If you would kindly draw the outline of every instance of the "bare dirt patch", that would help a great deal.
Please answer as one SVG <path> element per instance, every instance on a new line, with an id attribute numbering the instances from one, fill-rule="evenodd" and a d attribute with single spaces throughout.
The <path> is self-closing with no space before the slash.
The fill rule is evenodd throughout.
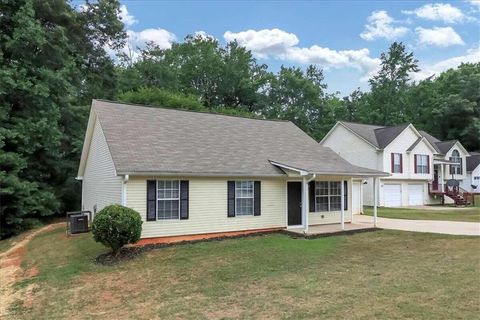
<path id="1" fill-rule="evenodd" d="M 0 318 L 8 314 L 10 306 L 16 301 L 20 300 L 28 303 L 30 294 L 34 289 L 33 285 L 28 286 L 22 290 L 16 290 L 12 287 L 15 283 L 23 279 L 35 276 L 39 271 L 34 267 L 24 273 L 21 267 L 22 257 L 24 256 L 28 242 L 39 234 L 46 231 L 50 230 L 65 224 L 63 223 L 57 223 L 55 224 L 48 225 L 31 233 L 20 241 L 16 243 L 8 250 L 0 254 Z"/>

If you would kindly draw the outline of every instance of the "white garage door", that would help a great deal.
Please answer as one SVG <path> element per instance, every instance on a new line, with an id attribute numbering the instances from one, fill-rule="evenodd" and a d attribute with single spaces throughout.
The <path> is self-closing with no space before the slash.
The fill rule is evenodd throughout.
<path id="1" fill-rule="evenodd" d="M 422 184 L 409 184 L 408 187 L 408 202 L 410 206 L 414 206 L 423 205 L 424 203 L 424 198 L 423 193 L 424 189 Z"/>
<path id="2" fill-rule="evenodd" d="M 384 198 L 385 206 L 388 207 L 399 207 L 402 205 L 401 201 L 402 197 L 401 192 L 401 185 L 399 184 L 385 184 L 383 189 L 384 191 Z"/>
<path id="3" fill-rule="evenodd" d="M 361 202 L 361 189 L 362 185 L 361 182 L 353 182 L 352 187 L 352 210 L 353 214 L 357 214 L 361 213 L 362 209 Z"/>

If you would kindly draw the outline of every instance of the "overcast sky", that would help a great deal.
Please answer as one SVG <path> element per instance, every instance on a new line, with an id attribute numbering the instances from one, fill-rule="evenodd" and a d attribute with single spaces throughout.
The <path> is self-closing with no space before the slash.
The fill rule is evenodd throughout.
<path id="1" fill-rule="evenodd" d="M 413 77 L 418 80 L 465 62 L 480 61 L 480 1 L 427 2 L 421 1 L 280 1 L 223 1 L 145 1 L 122 1 L 122 18 L 128 30 L 129 42 L 132 47 L 142 46 L 145 41 L 153 41 L 164 48 L 169 48 L 174 41 L 182 41 L 187 34 L 203 33 L 213 36 L 223 44 L 234 39 L 249 49 L 259 61 L 268 64 L 271 71 L 277 71 L 282 64 L 304 67 L 309 64 L 316 64 L 324 69 L 330 92 L 340 91 L 345 96 L 356 88 L 368 89 L 368 77 L 378 69 L 380 53 L 386 51 L 393 41 L 403 41 L 420 62 L 421 71 Z"/>

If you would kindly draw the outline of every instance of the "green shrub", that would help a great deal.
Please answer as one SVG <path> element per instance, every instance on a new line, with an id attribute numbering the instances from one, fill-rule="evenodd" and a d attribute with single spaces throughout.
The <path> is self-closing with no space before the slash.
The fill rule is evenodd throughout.
<path id="1" fill-rule="evenodd" d="M 143 223 L 140 215 L 136 210 L 119 205 L 109 205 L 97 213 L 94 218 L 92 226 L 92 231 L 95 241 L 99 242 L 111 248 L 114 254 L 117 254 L 124 245 L 137 242 L 140 238 Z"/>

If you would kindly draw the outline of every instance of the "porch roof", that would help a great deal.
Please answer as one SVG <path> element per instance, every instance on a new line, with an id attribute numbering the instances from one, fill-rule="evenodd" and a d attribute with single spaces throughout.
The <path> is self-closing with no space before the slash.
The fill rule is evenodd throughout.
<path id="1" fill-rule="evenodd" d="M 271 164 L 283 169 L 290 170 L 297 172 L 301 175 L 320 175 L 343 176 L 368 177 L 386 177 L 391 175 L 385 172 L 374 170 L 353 165 L 341 158 L 333 159 L 332 163 L 326 163 L 323 161 L 316 161 L 316 158 L 295 158 L 293 159 L 279 161 L 273 160 L 269 160 Z"/>

